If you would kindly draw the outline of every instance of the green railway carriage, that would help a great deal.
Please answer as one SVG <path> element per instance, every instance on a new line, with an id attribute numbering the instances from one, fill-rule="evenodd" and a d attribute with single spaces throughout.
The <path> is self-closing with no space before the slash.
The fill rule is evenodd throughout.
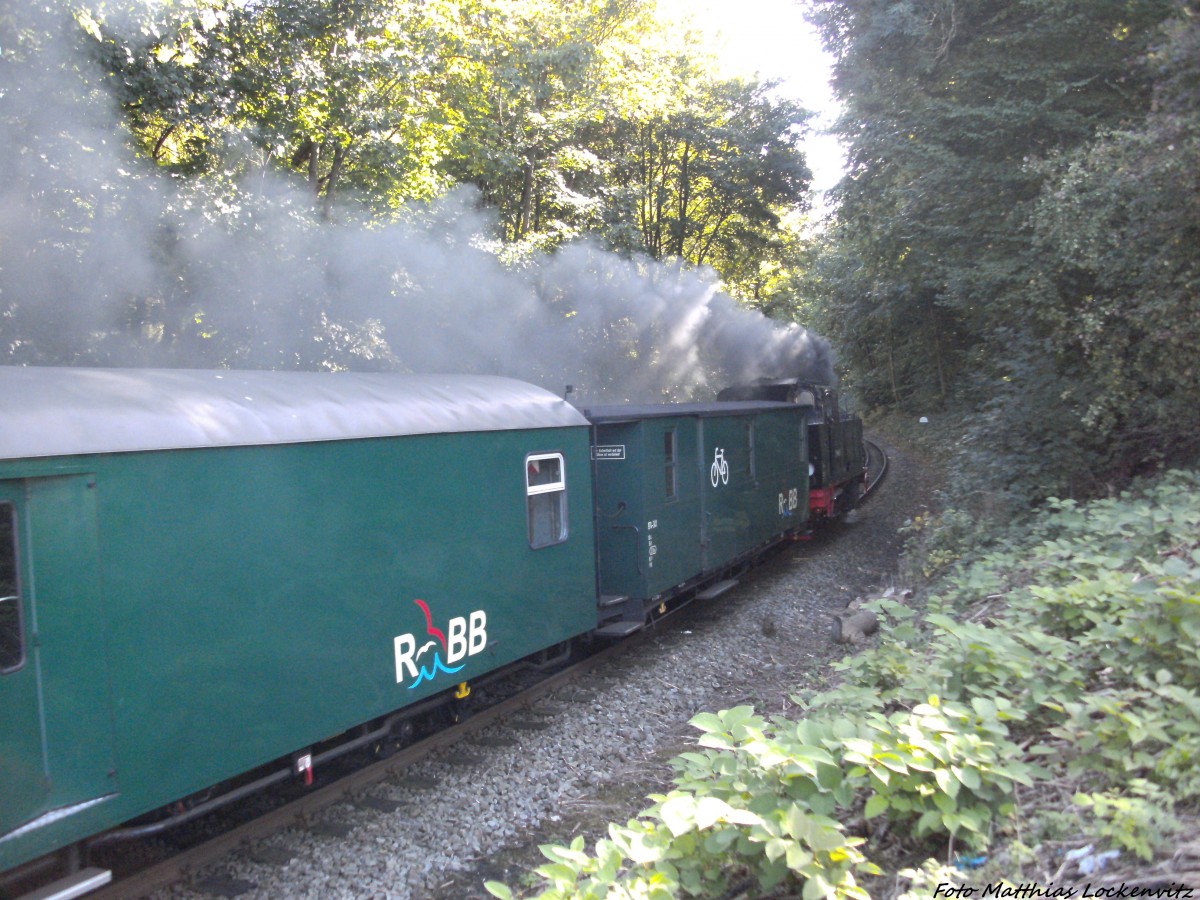
<path id="1" fill-rule="evenodd" d="M 0 872 L 284 757 L 304 770 L 306 751 L 363 723 L 380 723 L 393 711 L 445 693 L 455 685 L 596 628 L 596 604 L 589 424 L 577 410 L 546 391 L 509 379 L 453 376 L 0 368 Z"/>
<path id="2" fill-rule="evenodd" d="M 593 427 L 593 470 L 597 509 L 596 526 L 600 600 L 613 633 L 640 624 L 652 607 L 694 587 L 709 587 L 710 597 L 731 581 L 718 582 L 731 568 L 784 537 L 806 531 L 808 459 L 805 411 L 793 404 L 770 402 L 724 402 L 707 404 L 599 407 L 584 410 Z"/>
<path id="3" fill-rule="evenodd" d="M 835 388 L 795 379 L 762 379 L 752 384 L 731 386 L 718 393 L 718 401 L 766 400 L 792 403 L 804 408 L 808 427 L 808 440 L 810 460 L 809 497 L 810 516 L 814 519 L 833 518 L 854 507 L 862 495 L 866 482 L 866 460 L 862 420 L 848 411 Z"/>

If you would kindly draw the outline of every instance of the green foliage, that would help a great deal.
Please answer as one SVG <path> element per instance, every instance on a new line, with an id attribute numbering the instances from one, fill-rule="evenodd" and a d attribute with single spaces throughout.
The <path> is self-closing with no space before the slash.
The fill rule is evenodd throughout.
<path id="1" fill-rule="evenodd" d="M 1075 803 L 1090 813 L 1092 827 L 1098 836 L 1121 848 L 1131 851 L 1143 860 L 1149 861 L 1171 835 L 1179 830 L 1179 819 L 1171 812 L 1172 798 L 1163 788 L 1141 779 L 1133 779 L 1124 789 L 1090 793 L 1077 793 L 1074 798 Z"/>
<path id="2" fill-rule="evenodd" d="M 847 836 L 837 818 L 859 808 L 866 820 L 882 816 L 917 837 L 957 837 L 968 846 L 985 846 L 996 818 L 1012 815 L 1014 785 L 1031 783 L 1037 768 L 1014 758 L 1017 749 L 1008 738 L 1003 705 L 979 700 L 970 707 L 944 704 L 934 697 L 910 710 L 886 715 L 871 711 L 845 716 L 845 694 L 833 697 L 829 713 L 819 704 L 804 721 L 765 721 L 746 706 L 693 718 L 702 751 L 685 753 L 676 760 L 676 788 L 668 794 L 651 796 L 654 805 L 624 827 L 612 826 L 590 856 L 579 839 L 570 848 L 546 847 L 542 851 L 552 862 L 534 872 L 548 885 L 539 898 L 575 897 L 711 895 L 731 890 L 747 872 L 764 894 L 791 883 L 806 897 L 866 897 L 860 878 L 880 872 L 861 852 L 862 838 Z M 508 889 L 496 884 L 488 889 L 500 897 Z"/>
<path id="3" fill-rule="evenodd" d="M 1200 514 L 1193 497 L 1200 480 L 1188 473 L 1173 473 L 1148 491 L 1081 506 L 1073 501 L 1052 501 L 1045 512 L 1021 523 L 985 548 L 968 545 L 976 560 L 950 573 L 930 602 L 928 650 L 935 660 L 922 674 L 924 690 L 958 698 L 982 692 L 1009 700 L 1020 715 L 1040 724 L 1053 720 L 1084 754 L 1094 743 L 1111 763 L 1125 765 L 1125 751 L 1156 735 L 1161 750 L 1164 740 L 1154 710 L 1172 704 L 1170 731 L 1179 739 L 1191 734 L 1193 716 L 1184 698 L 1200 685 L 1196 652 L 1200 626 L 1200 542 L 1194 538 Z M 983 622 L 950 618 L 978 608 Z M 1079 762 L 1080 772 L 1099 763 L 1089 756 Z M 1105 730 L 1110 727 L 1127 735 L 1124 745 Z M 938 660 L 953 660 L 952 669 Z"/>
<path id="4" fill-rule="evenodd" d="M 458 134 L 438 167 L 457 182 L 475 184 L 486 203 L 497 208 L 505 241 L 547 246 L 596 228 L 602 219 L 603 194 L 612 162 L 595 138 L 619 97 L 621 73 L 612 68 L 612 55 L 635 40 L 640 29 L 653 28 L 644 5 L 634 0 L 613 3 L 606 0 L 569 5 L 538 2 L 513 3 L 481 0 L 473 4 L 456 3 L 453 51 L 468 82 L 467 93 L 442 98 Z"/>
<path id="5" fill-rule="evenodd" d="M 412 201 L 428 201 L 459 185 L 472 185 L 496 216 L 497 235 L 519 258 L 585 235 L 598 236 L 615 248 L 714 266 L 750 295 L 761 292 L 760 270 L 794 263 L 778 233 L 782 214 L 804 208 L 810 175 L 797 144 L 807 113 L 769 94 L 769 85 L 719 79 L 694 41 L 671 34 L 644 0 L 597 0 L 568 4 L 529 0 L 359 0 L 344 2 L 187 0 L 153 7 L 137 21 L 106 21 L 103 6 L 81 18 L 92 56 L 107 74 L 139 152 L 180 176 L 200 178 L 229 203 L 237 203 L 243 177 L 261 167 L 285 173 L 313 196 L 315 213 L 333 218 L 336 201 L 366 207 L 375 218 L 391 218 Z"/>
<path id="6" fill-rule="evenodd" d="M 882 816 L 919 838 L 956 836 L 967 846 L 985 846 L 996 816 L 1011 816 L 1014 784 L 1029 784 L 1037 769 L 1016 759 L 1000 706 L 979 700 L 972 708 L 944 704 L 935 697 L 908 712 L 822 715 L 819 707 L 806 720 L 767 722 L 747 707 L 696 716 L 691 723 L 701 731 L 700 749 L 676 759 L 676 789 L 650 798 L 655 804 L 624 827 L 614 826 L 589 856 L 579 838 L 569 847 L 542 847 L 550 863 L 534 871 L 546 885 L 539 898 L 571 897 L 712 895 L 733 889 L 747 890 L 746 875 L 766 894 L 790 883 L 806 897 L 866 897 L 861 878 L 880 872 L 860 851 L 865 839 L 846 835 L 838 820 L 857 808 L 867 820 Z M 495 896 L 511 896 L 503 885 L 488 885 Z"/>
<path id="7" fill-rule="evenodd" d="M 977 519 L 966 510 L 951 508 L 937 514 L 919 514 L 906 521 L 899 531 L 906 539 L 904 566 L 907 570 L 904 574 L 930 579 L 961 558 L 963 552 L 970 549 L 973 536 L 980 534 Z"/>
<path id="8" fill-rule="evenodd" d="M 885 623 L 880 647 L 842 662 L 844 685 L 813 702 L 816 707 L 852 708 L 872 701 L 877 712 L 910 704 L 913 696 L 934 695 L 976 713 L 994 714 L 1010 740 L 1031 746 L 1023 774 L 1035 776 L 1044 768 L 1087 787 L 1078 792 L 1092 813 L 1093 834 L 1144 856 L 1171 827 L 1173 803 L 1193 803 L 1200 795 L 1195 749 L 1200 741 L 1200 474 L 1176 472 L 1111 499 L 1082 504 L 1069 500 L 1050 500 L 1045 510 L 985 539 L 963 526 L 964 516 L 953 511 L 935 549 L 963 560 L 944 574 L 920 624 L 911 609 L 890 599 L 872 604 Z M 1020 751 L 1009 743 L 1002 760 L 1020 759 Z M 927 520 L 916 524 L 918 537 L 933 528 Z"/>
<path id="9" fill-rule="evenodd" d="M 944 580 L 925 623 L 933 627 L 925 649 L 933 663 L 919 675 L 922 687 L 957 697 L 988 697 L 990 702 L 1009 704 L 1019 734 L 1038 737 L 1034 750 L 1061 775 L 1090 786 L 1078 792 L 1077 802 L 1091 810 L 1093 833 L 1147 858 L 1174 823 L 1173 804 L 1194 802 L 1200 795 L 1195 749 L 1200 741 L 1200 475 L 1175 471 L 1151 486 L 1083 506 L 1073 501 L 1052 501 L 1047 510 L 1000 538 L 970 566 L 961 567 Z M 960 621 L 964 615 L 988 617 L 985 622 Z"/>
<path id="10" fill-rule="evenodd" d="M 583 854 L 581 838 L 569 848 L 542 847 L 550 862 L 535 871 L 548 887 L 537 896 L 545 898 L 662 897 L 711 894 L 755 883 L 764 894 L 787 884 L 800 887 L 803 897 L 867 897 L 856 876 L 877 872 L 860 851 L 861 838 L 849 837 L 831 814 L 854 799 L 854 784 L 821 739 L 837 740 L 831 728 L 821 733 L 818 726 L 768 723 L 745 706 L 714 714 L 700 714 L 691 723 L 703 732 L 698 742 L 704 751 L 686 753 L 676 761 L 676 790 L 651 797 L 655 805 L 624 827 L 610 825 L 608 838 L 598 841 L 594 855 Z M 493 894 L 504 897 L 504 887 L 488 885 Z"/>
<path id="11" fill-rule="evenodd" d="M 628 188 L 621 197 L 625 207 L 616 211 L 622 220 L 638 224 L 641 248 L 657 258 L 676 257 L 697 264 L 711 265 L 757 291 L 763 263 L 778 262 L 785 248 L 777 235 L 781 213 L 805 208 L 810 173 L 796 144 L 807 113 L 792 103 L 771 98 L 768 84 L 716 80 L 699 72 L 685 70 L 679 74 L 666 103 L 650 112 L 636 108 L 626 111 L 627 121 L 618 124 L 617 138 L 630 146 L 614 170 L 617 181 Z"/>
<path id="12" fill-rule="evenodd" d="M 899 900 L 933 900 L 945 893 L 945 886 L 962 884 L 966 882 L 966 876 L 960 870 L 933 859 L 928 859 L 918 868 L 901 869 L 899 876 L 908 880 L 909 886 L 905 892 L 899 895 Z"/>
<path id="13" fill-rule="evenodd" d="M 1196 256 L 1200 31 L 1194 6 L 1171 0 L 898 0 L 817 0 L 816 18 L 837 61 L 835 84 L 847 108 L 840 129 L 849 147 L 849 173 L 838 189 L 841 204 L 820 261 L 821 323 L 854 373 L 855 388 L 866 405 L 922 411 L 942 405 L 959 417 L 965 433 L 958 464 L 963 484 L 1029 504 L 1053 495 L 1094 496 L 1160 464 L 1191 464 L 1200 450 L 1200 369 L 1187 362 L 1200 320 Z"/>
<path id="14" fill-rule="evenodd" d="M 797 142 L 807 114 L 760 83 L 721 79 L 697 42 L 655 20 L 651 0 L 254 0 L 167 0 L 157 3 L 8 4 L 0 12 L 0 191 L 12 212 L 0 274 L 0 355 L 10 362 L 305 368 L 401 368 L 414 364 L 401 335 L 419 320 L 438 330 L 462 329 L 426 285 L 450 286 L 465 255 L 515 268 L 573 241 L 681 263 L 664 278 L 701 264 L 719 269 L 731 291 L 787 318 L 797 308 L 790 274 L 803 263 L 788 217 L 805 206 L 809 174 Z M 432 222 L 439 246 L 385 272 L 377 237 L 405 233 L 405 248 L 419 242 L 413 221 Z M 480 302 L 516 322 L 512 298 L 481 289 Z M 494 350 L 460 346 L 457 352 L 487 368 Z M 595 327 L 596 341 L 619 341 L 624 322 Z M 586 320 L 586 294 L 564 316 L 582 314 L 562 331 Z"/>
<path id="15" fill-rule="evenodd" d="M 911 605 L 884 597 L 869 604 L 883 622 L 879 644 L 842 662 L 840 686 L 802 700 L 804 718 L 765 720 L 747 707 L 698 715 L 699 747 L 677 758 L 674 790 L 651 798 L 653 806 L 586 852 L 581 838 L 568 848 L 542 848 L 551 863 L 538 869 L 541 897 L 663 897 L 802 892 L 804 896 L 865 896 L 878 869 L 866 856 L 867 843 L 840 824 L 858 819 L 866 830 L 885 818 L 910 854 L 962 846 L 1006 859 L 1013 869 L 994 873 L 1021 882 L 1019 867 L 1036 859 L 1038 849 L 1018 836 L 1086 839 L 1149 860 L 1180 827 L 1176 808 L 1200 800 L 1200 661 L 1200 473 L 1177 472 L 1114 498 L 1084 505 L 1065 499 L 986 540 L 959 527 L 960 545 L 945 536 L 945 551 L 963 558 L 945 571 L 923 617 Z M 931 860 L 900 874 L 912 882 L 907 897 L 929 897 L 938 883 L 961 883 L 963 874 Z M 1074 812 L 1064 812 L 1055 799 L 1064 784 L 1073 789 Z M 1058 787 L 1043 795 L 1036 787 L 1048 778 Z M 513 896 L 504 885 L 488 885 L 495 896 Z"/>
<path id="16" fill-rule="evenodd" d="M 1035 247 L 1043 256 L 1042 269 L 1030 289 L 1038 325 L 1051 335 L 1055 354 L 1079 374 L 1070 389 L 1080 422 L 1088 432 L 1081 443 L 1096 458 L 1134 464 L 1183 459 L 1197 451 L 1200 369 L 1180 362 L 1200 336 L 1200 264 L 1194 251 L 1200 232 L 1200 15 L 1182 3 L 1151 44 L 1144 66 L 1155 75 L 1152 103 L 1143 118 L 1105 130 L 1089 145 L 1053 158 L 1041 169 L 1052 181 L 1033 211 Z"/>
<path id="17" fill-rule="evenodd" d="M 1015 759 L 1018 748 L 1009 740 L 1001 706 L 978 696 L 970 707 L 943 703 L 935 695 L 911 710 L 886 716 L 874 712 L 863 719 L 871 737 L 844 741 L 844 761 L 851 764 L 850 776 L 867 775 L 873 792 L 863 810 L 867 820 L 885 813 L 895 823 L 907 828 L 915 838 L 946 834 L 961 837 L 968 846 L 986 847 L 994 816 L 1011 816 L 1014 783 L 1031 784 L 1034 767 Z"/>
<path id="18" fill-rule="evenodd" d="M 278 0 L 250 4 L 216 0 L 195 0 L 153 7 L 138 24 L 95 17 L 93 57 L 109 72 L 113 91 L 124 110 L 138 148 L 158 164 L 182 175 L 201 175 L 236 193 L 238 177 L 257 166 L 287 172 L 323 201 L 316 207 L 328 219 L 335 196 L 351 199 L 385 211 L 406 200 L 435 197 L 449 185 L 433 168 L 451 133 L 437 103 L 442 93 L 460 87 L 453 68 L 441 54 L 446 3 L 415 4 L 399 0 L 358 0 L 342 3 L 312 3 Z"/>

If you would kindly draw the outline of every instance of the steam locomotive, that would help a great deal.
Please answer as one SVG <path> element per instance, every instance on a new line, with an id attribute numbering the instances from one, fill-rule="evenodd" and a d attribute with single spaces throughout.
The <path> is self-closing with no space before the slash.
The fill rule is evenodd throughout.
<path id="1" fill-rule="evenodd" d="M 304 777 L 336 755 L 394 738 L 414 715 L 432 708 L 478 677 L 522 660 L 555 658 L 577 639 L 628 635 L 671 604 L 728 591 L 737 572 L 769 547 L 851 507 L 865 483 L 861 423 L 841 410 L 831 389 L 797 382 L 767 382 L 729 390 L 713 403 L 579 407 L 533 385 L 499 377 L 0 367 L 0 771 L 0 885 L 69 863 L 66 885 L 103 882 L 107 872 L 77 868 L 88 847 L 117 837 L 155 833 L 275 781 Z"/>

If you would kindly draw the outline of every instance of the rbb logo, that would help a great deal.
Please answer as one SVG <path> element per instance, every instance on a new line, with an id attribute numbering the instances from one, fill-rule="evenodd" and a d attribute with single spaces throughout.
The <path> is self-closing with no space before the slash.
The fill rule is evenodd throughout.
<path id="1" fill-rule="evenodd" d="M 418 639 L 412 632 L 394 637 L 395 670 L 397 684 L 412 678 L 409 688 L 415 688 L 423 682 L 432 679 L 439 673 L 454 674 L 461 670 L 465 664 L 455 664 L 484 650 L 487 644 L 487 616 L 485 610 L 475 610 L 466 617 L 459 616 L 449 619 L 446 632 L 435 626 L 428 605 L 422 600 L 414 600 L 426 616 L 426 634 L 432 638 L 418 646 Z"/>
<path id="2" fill-rule="evenodd" d="M 476 610 L 470 614 L 469 625 L 467 619 L 458 616 L 449 620 L 447 662 L 453 664 L 465 656 L 475 655 L 485 647 L 487 642 L 486 621 L 486 613 L 482 610 Z"/>

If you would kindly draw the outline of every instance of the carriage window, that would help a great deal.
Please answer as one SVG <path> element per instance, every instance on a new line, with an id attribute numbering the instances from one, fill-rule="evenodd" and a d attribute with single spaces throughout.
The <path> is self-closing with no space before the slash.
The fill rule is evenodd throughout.
<path id="1" fill-rule="evenodd" d="M 17 567 L 15 507 L 9 503 L 0 503 L 0 674 L 13 671 L 20 667 L 24 660 Z"/>
<path id="2" fill-rule="evenodd" d="M 532 455 L 526 459 L 529 544 L 536 549 L 564 542 L 567 538 L 565 467 L 562 453 Z"/>
<path id="3" fill-rule="evenodd" d="M 675 429 L 669 429 L 664 434 L 665 487 L 665 495 L 668 500 L 676 497 L 677 489 L 676 466 L 676 433 Z"/>

